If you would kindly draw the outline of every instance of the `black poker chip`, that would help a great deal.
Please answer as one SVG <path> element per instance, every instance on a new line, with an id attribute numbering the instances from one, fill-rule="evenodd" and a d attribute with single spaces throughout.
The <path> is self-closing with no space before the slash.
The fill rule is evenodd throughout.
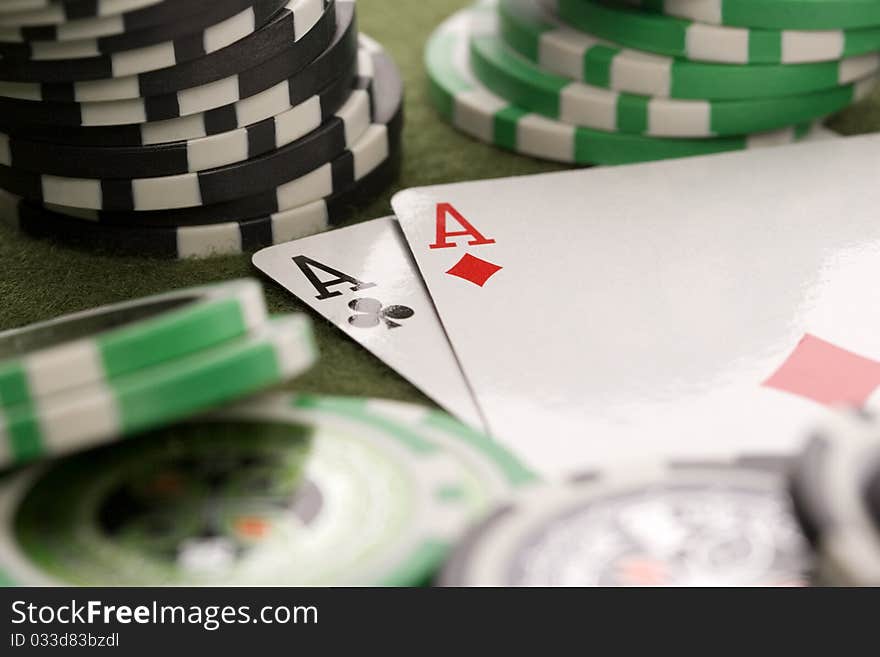
<path id="1" fill-rule="evenodd" d="M 163 145 L 188 141 L 248 127 L 282 114 L 314 97 L 308 87 L 300 85 L 298 77 L 294 76 L 252 96 L 213 109 L 164 120 L 136 123 L 92 126 L 36 125 L 3 125 L 0 117 L 0 131 L 7 139 L 18 143 L 41 142 L 51 145 L 99 148 Z M 357 62 L 353 61 L 339 72 L 338 76 L 321 91 L 322 108 L 326 106 L 324 96 L 328 89 L 336 88 L 335 94 L 346 95 L 349 88 L 354 85 L 358 72 L 354 64 L 362 65 L 360 56 Z M 27 145 L 19 154 L 24 162 L 41 157 L 47 146 Z M 13 165 L 12 158 L 16 156 L 11 151 L 5 164 Z M 15 166 L 26 170 L 31 167 Z"/>
<path id="2" fill-rule="evenodd" d="M 240 61 L 241 70 L 233 75 L 205 84 L 154 95 L 141 95 L 139 84 L 135 90 L 123 83 L 120 87 L 114 82 L 113 89 L 121 89 L 121 99 L 107 100 L 108 89 L 99 89 L 102 100 L 83 102 L 50 102 L 44 98 L 29 100 L 0 98 L 0 120 L 3 126 L 34 125 L 92 126 L 140 123 L 170 119 L 213 109 L 251 97 L 294 76 L 300 86 L 308 86 L 313 94 L 355 59 L 357 48 L 357 30 L 353 3 L 340 1 L 335 3 L 336 32 L 330 45 L 312 61 L 298 49 L 309 42 L 308 35 L 279 54 L 256 65 L 246 61 Z"/>
<path id="3" fill-rule="evenodd" d="M 243 61 L 251 67 L 292 48 L 304 66 L 328 45 L 334 31 L 335 14 L 324 0 L 312 0 L 306 3 L 288 0 L 257 0 L 243 12 L 248 18 L 245 28 L 240 28 L 239 13 L 227 25 L 212 26 L 210 34 L 191 35 L 189 47 L 172 44 L 153 46 L 150 51 L 158 54 L 152 58 L 146 53 L 127 51 L 119 55 L 69 60 L 60 65 L 55 61 L 0 62 L 0 79 L 21 83 L 13 88 L 20 97 L 55 102 L 117 100 L 122 95 L 153 96 L 202 85 L 233 75 L 240 71 Z M 223 47 L 217 48 L 252 26 L 254 31 Z M 226 28 L 231 35 L 222 35 L 222 28 Z"/>
<path id="4" fill-rule="evenodd" d="M 14 219 L 25 232 L 35 237 L 52 238 L 113 252 L 178 258 L 246 252 L 336 226 L 363 202 L 378 195 L 396 176 L 399 164 L 403 118 L 403 93 L 401 75 L 390 58 L 370 39 L 362 35 L 359 59 L 363 73 L 342 107 L 305 136 L 279 148 L 270 143 L 266 154 L 232 165 L 186 175 L 152 179 L 160 184 L 173 184 L 178 180 L 201 181 L 201 189 L 224 201 L 168 210 L 140 211 L 89 211 L 70 206 L 44 205 L 7 196 L 7 217 Z M 275 138 L 280 136 L 276 125 Z"/>
<path id="5" fill-rule="evenodd" d="M 791 470 L 790 487 L 798 518 L 816 553 L 818 577 L 823 584 L 839 586 L 880 586 L 880 515 L 878 511 L 878 497 L 880 488 L 880 420 L 873 414 L 854 411 L 836 413 L 817 429 L 800 456 L 796 459 Z"/>
<path id="6" fill-rule="evenodd" d="M 96 7 L 88 8 L 83 4 L 66 6 L 57 4 L 25 11 L 0 13 L 0 27 L 17 30 L 21 35 L 22 40 L 69 40 L 72 34 L 80 35 L 92 31 L 105 31 L 109 29 L 101 19 L 112 17 L 115 31 L 131 32 L 150 27 L 163 25 L 207 9 L 214 0 L 190 0 L 183 4 L 175 0 L 163 0 L 159 2 L 145 2 L 141 0 L 128 10 Z M 219 0 L 217 4 L 229 4 L 228 0 Z"/>
<path id="7" fill-rule="evenodd" d="M 116 15 L 158 4 L 164 0 L 138 0 L 134 3 L 129 0 L 105 0 L 101 2 L 97 0 L 7 0 L 0 4 L 0 17 L 11 17 L 13 23 L 20 23 L 22 14 L 32 15 L 33 13 L 50 10 L 58 17 L 57 22 L 67 22 L 79 19 Z"/>
<path id="8" fill-rule="evenodd" d="M 19 37 L 32 50 L 23 60 L 6 56 L 2 22 L 16 13 L 0 11 L 0 216 L 14 223 L 27 235 L 106 253 L 168 258 L 203 257 L 243 253 L 334 227 L 366 202 L 381 194 L 399 173 L 403 117 L 403 94 L 401 74 L 379 44 L 357 32 L 355 4 L 349 0 L 222 0 L 200 12 L 175 14 L 178 23 L 218 10 L 205 24 L 187 26 L 188 48 L 168 24 L 140 25 L 129 33 L 101 34 L 100 20 L 109 15 L 111 3 L 81 26 L 95 31 L 79 41 L 66 39 L 74 22 L 55 7 L 28 9 L 36 20 L 55 20 L 53 40 L 24 38 L 24 22 Z M 142 51 L 144 31 L 161 31 L 165 39 L 149 40 L 167 59 L 165 66 Z M 103 50 L 103 38 L 132 35 L 131 48 Z M 52 58 L 65 49 L 84 48 L 61 66 Z M 163 4 L 125 0 L 132 11 Z"/>
<path id="9" fill-rule="evenodd" d="M 166 42 L 207 30 L 233 17 L 254 4 L 254 0 L 164 0 L 156 8 L 150 7 L 149 19 L 135 12 L 128 13 L 128 23 L 109 17 L 88 18 L 55 25 L 15 27 L 0 27 L 0 55 L 5 59 L 21 60 L 48 59 L 63 61 L 102 54 L 126 51 Z"/>
<path id="10" fill-rule="evenodd" d="M 873 475 L 869 476 L 865 492 L 865 500 L 867 505 L 868 511 L 876 525 L 880 528 L 880 468 L 877 468 Z"/>
<path id="11" fill-rule="evenodd" d="M 305 161 L 315 161 L 321 158 L 321 144 L 333 139 L 343 144 L 351 129 L 346 131 L 345 114 L 339 120 L 333 121 L 334 113 L 345 110 L 353 90 L 362 89 L 371 96 L 372 74 L 369 70 L 358 77 L 356 85 L 354 71 L 347 70 L 337 79 L 332 81 L 318 93 L 268 118 L 246 126 L 182 141 L 166 142 L 143 146 L 76 146 L 23 139 L 0 134 L 0 143 L 6 140 L 8 157 L 2 163 L 15 170 L 59 176 L 85 178 L 145 178 L 174 176 L 238 164 L 268 154 L 277 155 L 277 151 L 296 141 L 301 142 L 289 149 L 288 162 L 297 150 Z M 360 107 L 346 108 L 351 114 Z M 227 175 L 236 175 L 233 167 Z M 321 134 L 309 135 L 319 129 Z"/>

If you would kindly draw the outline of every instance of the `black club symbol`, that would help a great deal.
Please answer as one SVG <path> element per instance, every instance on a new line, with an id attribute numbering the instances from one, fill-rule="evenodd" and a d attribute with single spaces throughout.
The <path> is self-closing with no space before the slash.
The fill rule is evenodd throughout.
<path id="1" fill-rule="evenodd" d="M 388 329 L 393 329 L 402 326 L 397 322 L 413 317 L 415 313 L 411 308 L 400 305 L 392 305 L 385 308 L 378 300 L 370 298 L 362 298 L 351 301 L 348 305 L 350 309 L 358 313 L 348 318 L 348 322 L 353 326 L 359 328 L 374 328 L 384 322 Z"/>

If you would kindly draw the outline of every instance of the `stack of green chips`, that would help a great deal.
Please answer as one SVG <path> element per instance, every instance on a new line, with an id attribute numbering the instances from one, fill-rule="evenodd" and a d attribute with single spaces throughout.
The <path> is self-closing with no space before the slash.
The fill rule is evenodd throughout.
<path id="1" fill-rule="evenodd" d="M 721 0 L 696 0 L 692 3 L 643 2 L 636 8 L 629 3 L 594 0 L 487 0 L 453 16 L 433 34 L 426 55 L 433 102 L 441 114 L 461 130 L 484 141 L 527 155 L 576 164 L 618 164 L 714 153 L 787 143 L 807 135 L 813 124 L 863 98 L 874 88 L 880 61 L 880 22 L 869 4 L 854 2 L 851 14 L 798 12 L 798 0 L 774 0 L 764 3 L 735 0 L 723 3 L 724 11 L 711 11 Z M 701 22 L 668 15 L 684 6 Z M 808 5 L 840 6 L 827 0 Z M 748 9 L 753 9 L 753 22 L 746 24 Z M 778 11 L 781 4 L 792 11 Z"/>

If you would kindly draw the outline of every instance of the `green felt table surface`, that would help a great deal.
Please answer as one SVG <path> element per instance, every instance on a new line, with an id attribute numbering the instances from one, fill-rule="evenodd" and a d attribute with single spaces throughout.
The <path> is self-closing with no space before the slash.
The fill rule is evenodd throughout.
<path id="1" fill-rule="evenodd" d="M 103 304 L 149 295 L 172 289 L 239 277 L 259 276 L 247 255 L 196 261 L 167 261 L 98 255 L 22 236 L 0 221 L 0 329 L 6 329 Z M 399 190 L 416 186 L 559 170 L 559 166 L 501 151 L 463 136 L 441 121 L 428 102 L 422 50 L 430 33 L 447 15 L 468 4 L 465 0 L 359 0 L 358 5 L 360 29 L 378 40 L 390 51 L 403 72 L 406 86 L 406 125 L 404 139 L 404 162 L 399 180 L 382 197 L 360 211 L 352 221 L 390 215 L 390 197 Z M 315 393 L 380 397 L 412 401 L 426 401 L 418 391 L 328 323 L 313 314 L 322 356 L 319 365 L 288 388 Z M 880 130 L 880 94 L 832 119 L 830 126 L 843 133 L 852 134 Z M 265 285 L 272 312 L 291 312 L 305 309 L 290 294 L 266 279 Z"/>

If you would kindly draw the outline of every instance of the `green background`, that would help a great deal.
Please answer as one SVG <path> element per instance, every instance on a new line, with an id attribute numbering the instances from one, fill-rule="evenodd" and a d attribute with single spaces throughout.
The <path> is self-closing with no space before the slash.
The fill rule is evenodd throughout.
<path id="1" fill-rule="evenodd" d="M 101 256 L 18 235 L 16 231 L 0 221 L 0 329 L 8 329 L 71 312 L 182 287 L 247 276 L 259 276 L 246 255 L 198 261 L 168 261 Z M 501 151 L 467 138 L 440 121 L 428 103 L 426 80 L 422 62 L 423 45 L 432 31 L 446 16 L 469 3 L 463 0 L 359 0 L 358 9 L 360 29 L 380 41 L 390 51 L 403 72 L 406 86 L 406 125 L 404 139 L 404 163 L 399 180 L 387 193 L 357 214 L 355 221 L 391 214 L 389 201 L 394 192 L 413 186 L 551 171 L 561 167 Z M 313 313 L 322 356 L 318 366 L 288 387 L 307 392 L 393 398 L 423 402 L 423 396 L 384 365 Z M 844 134 L 853 134 L 880 130 L 880 94 L 836 117 L 830 125 Z M 265 283 L 272 312 L 303 311 L 303 307 L 280 287 L 266 279 Z"/>

